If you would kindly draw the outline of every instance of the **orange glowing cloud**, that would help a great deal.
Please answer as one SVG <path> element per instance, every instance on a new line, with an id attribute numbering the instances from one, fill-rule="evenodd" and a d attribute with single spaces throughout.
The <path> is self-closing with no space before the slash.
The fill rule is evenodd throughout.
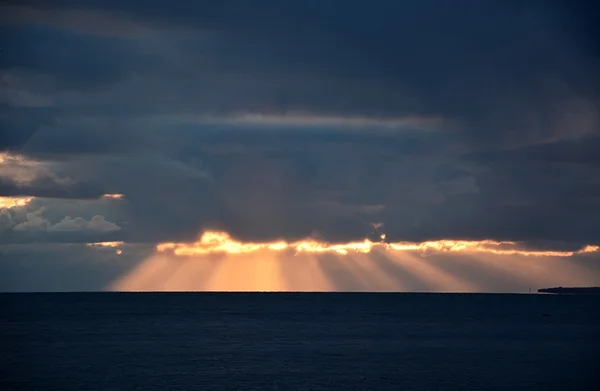
<path id="1" fill-rule="evenodd" d="M 44 169 L 40 166 L 39 162 L 28 159 L 20 155 L 1 152 L 0 155 L 0 177 L 5 177 L 20 183 L 29 183 L 38 178 L 43 173 Z"/>
<path id="2" fill-rule="evenodd" d="M 125 197 L 124 194 L 120 194 L 116 193 L 117 194 L 105 194 L 101 196 L 102 199 L 117 200 L 122 199 Z"/>
<path id="3" fill-rule="evenodd" d="M 113 242 L 101 242 L 89 243 L 85 244 L 88 246 L 95 247 L 102 247 L 115 248 L 123 245 L 125 243 L 121 241 L 115 241 Z"/>
<path id="4" fill-rule="evenodd" d="M 48 178 L 60 185 L 69 185 L 73 184 L 73 180 L 68 177 L 59 177 L 53 170 L 54 163 L 35 160 L 25 156 L 3 152 L 0 155 L 0 177 L 7 178 L 20 184 L 30 184 L 34 181 L 40 178 Z"/>
<path id="5" fill-rule="evenodd" d="M 27 205 L 32 201 L 34 197 L 0 197 L 0 209 L 8 209 L 16 207 L 22 207 Z"/>
<path id="6" fill-rule="evenodd" d="M 15 162 L 24 163 L 28 162 L 25 158 L 19 155 L 7 153 L 8 152 L 0 152 L 0 164 L 7 164 Z"/>
<path id="7" fill-rule="evenodd" d="M 122 241 L 113 241 L 111 242 L 102 242 L 86 243 L 86 246 L 92 247 L 103 248 L 108 248 L 115 249 L 115 253 L 120 256 L 123 252 L 123 251 L 120 247 L 126 244 Z"/>
<path id="8" fill-rule="evenodd" d="M 576 251 L 528 250 L 521 248 L 518 242 L 485 240 L 481 241 L 447 240 L 429 241 L 417 243 L 413 242 L 399 242 L 391 243 L 383 242 L 386 234 L 380 234 L 382 242 L 374 242 L 367 239 L 358 242 L 340 243 L 336 244 L 307 239 L 295 242 L 278 241 L 258 243 L 237 241 L 231 238 L 229 234 L 224 232 L 206 231 L 195 243 L 159 243 L 156 248 L 158 252 L 170 252 L 177 256 L 186 256 L 221 253 L 226 254 L 244 254 L 253 253 L 261 250 L 280 251 L 286 250 L 295 254 L 304 253 L 329 253 L 341 255 L 346 255 L 350 253 L 369 253 L 375 249 L 391 251 L 408 251 L 426 253 L 441 252 L 484 253 L 503 255 L 518 255 L 544 257 L 570 257 L 578 254 L 600 252 L 600 246 L 590 245 Z"/>

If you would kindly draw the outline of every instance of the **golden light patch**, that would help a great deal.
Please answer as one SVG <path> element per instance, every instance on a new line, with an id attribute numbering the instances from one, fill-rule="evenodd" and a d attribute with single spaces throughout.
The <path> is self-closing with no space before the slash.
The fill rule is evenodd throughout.
<path id="1" fill-rule="evenodd" d="M 102 242 L 86 243 L 87 246 L 96 247 L 104 247 L 115 248 L 123 245 L 125 243 L 121 241 L 114 241 L 112 242 Z"/>
<path id="2" fill-rule="evenodd" d="M 124 194 L 120 194 L 117 193 L 113 194 L 105 194 L 101 196 L 102 199 L 106 199 L 115 200 L 123 199 L 125 197 Z"/>
<path id="3" fill-rule="evenodd" d="M 31 202 L 34 198 L 35 197 L 0 197 L 0 209 L 8 209 L 16 207 L 21 207 L 25 206 Z"/>
<path id="4" fill-rule="evenodd" d="M 262 250 L 280 251 L 287 250 L 296 254 L 301 253 L 333 253 L 343 255 L 351 253 L 369 253 L 375 249 L 391 251 L 409 251 L 425 253 L 438 252 L 486 253 L 504 255 L 512 255 L 562 257 L 569 257 L 577 254 L 599 252 L 600 246 L 590 245 L 576 251 L 528 250 L 520 248 L 518 242 L 484 240 L 480 241 L 444 240 L 420 242 L 394 242 L 390 243 L 384 242 L 385 234 L 380 234 L 382 242 L 374 242 L 367 239 L 359 242 L 339 243 L 331 243 L 308 239 L 295 242 L 278 241 L 257 243 L 253 242 L 242 242 L 235 240 L 226 232 L 206 231 L 195 243 L 159 243 L 156 248 L 158 252 L 170 252 L 178 256 L 186 256 L 219 253 L 230 254 L 247 254 Z"/>
<path id="5" fill-rule="evenodd" d="M 0 153 L 0 176 L 3 177 L 9 178 L 19 183 L 30 183 L 46 172 L 39 162 L 32 160 L 20 155 L 3 152 L 4 153 Z"/>
<path id="6" fill-rule="evenodd" d="M 600 277 L 588 271 L 584 266 L 564 261 L 563 257 L 600 251 L 599 246 L 587 246 L 577 251 L 557 251 L 523 250 L 517 242 L 439 240 L 419 243 L 403 242 L 389 243 L 366 240 L 347 243 L 330 243 L 309 239 L 293 242 L 280 241 L 268 242 L 240 242 L 225 232 L 207 231 L 195 243 L 162 243 L 157 245 L 155 253 L 106 288 L 121 291 L 370 291 L 379 292 L 424 291 L 463 292 L 499 291 L 525 292 L 532 287 L 543 287 L 548 283 L 573 284 L 593 284 L 598 282 Z M 500 283 L 485 281 L 488 270 Z"/>
<path id="7" fill-rule="evenodd" d="M 6 164 L 15 162 L 26 163 L 27 161 L 25 158 L 19 155 L 7 153 L 8 152 L 0 152 L 0 164 Z"/>
<path id="8" fill-rule="evenodd" d="M 122 255 L 123 251 L 120 247 L 124 245 L 124 241 L 113 241 L 111 242 L 102 242 L 86 243 L 86 246 L 93 247 L 104 248 L 108 248 L 115 249 L 115 254 L 118 255 Z"/>

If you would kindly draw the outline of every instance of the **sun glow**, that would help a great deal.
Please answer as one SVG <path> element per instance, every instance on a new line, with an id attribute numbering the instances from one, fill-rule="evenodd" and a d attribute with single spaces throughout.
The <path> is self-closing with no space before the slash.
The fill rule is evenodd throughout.
<path id="1" fill-rule="evenodd" d="M 113 241 L 111 242 L 102 242 L 86 243 L 86 246 L 90 247 L 114 249 L 116 255 L 123 255 L 123 250 L 119 247 L 122 247 L 125 243 L 122 241 Z"/>
<path id="2" fill-rule="evenodd" d="M 307 239 L 295 242 L 278 241 L 258 243 L 237 241 L 225 232 L 207 231 L 194 243 L 159 243 L 156 248 L 158 252 L 170 252 L 178 256 L 185 256 L 220 253 L 229 254 L 247 254 L 262 250 L 281 251 L 289 251 L 294 254 L 305 253 L 333 253 L 341 255 L 346 255 L 350 253 L 369 253 L 375 249 L 394 251 L 411 251 L 423 254 L 442 252 L 486 253 L 502 255 L 513 255 L 563 257 L 569 257 L 577 254 L 599 252 L 600 247 L 589 245 L 577 251 L 564 251 L 530 250 L 520 248 L 518 242 L 485 240 L 481 241 L 446 240 L 419 242 L 384 242 L 386 235 L 380 234 L 381 242 L 374 242 L 368 239 L 359 242 L 337 243 L 322 242 L 312 239 Z"/>
<path id="3" fill-rule="evenodd" d="M 95 247 L 102 247 L 115 248 L 123 245 L 125 243 L 121 241 L 114 241 L 112 242 L 101 242 L 89 243 L 85 244 L 88 246 Z"/>
<path id="4" fill-rule="evenodd" d="M 28 160 L 22 156 L 21 155 L 6 153 L 8 152 L 0 152 L 0 164 L 17 163 L 32 165 L 35 163 L 33 162 Z"/>
<path id="5" fill-rule="evenodd" d="M 32 201 L 34 197 L 0 197 L 0 209 L 8 209 L 16 207 L 22 207 L 27 205 Z"/>
<path id="6" fill-rule="evenodd" d="M 0 153 L 0 177 L 7 178 L 21 184 L 26 184 L 30 183 L 39 177 L 43 169 L 38 162 L 27 159 L 20 155 L 5 153 Z"/>
<path id="7" fill-rule="evenodd" d="M 115 200 L 123 199 L 125 197 L 124 194 L 120 194 L 116 193 L 114 194 L 105 194 L 101 196 L 102 199 Z"/>
<path id="8" fill-rule="evenodd" d="M 419 291 L 465 292 L 502 291 L 526 292 L 530 288 L 568 284 L 595 285 L 600 281 L 600 277 L 576 262 L 566 262 L 564 258 L 579 254 L 599 252 L 598 246 L 587 246 L 577 251 L 556 251 L 526 250 L 518 242 L 440 240 L 417 243 L 403 242 L 385 243 L 385 234 L 376 231 L 379 242 L 368 240 L 346 243 L 328 243 L 309 238 L 301 241 L 245 242 L 235 240 L 226 232 L 206 231 L 194 243 L 162 243 L 157 245 L 155 253 L 141 262 L 126 274 L 111 284 L 107 289 L 121 291 L 374 291 L 382 292 Z"/>

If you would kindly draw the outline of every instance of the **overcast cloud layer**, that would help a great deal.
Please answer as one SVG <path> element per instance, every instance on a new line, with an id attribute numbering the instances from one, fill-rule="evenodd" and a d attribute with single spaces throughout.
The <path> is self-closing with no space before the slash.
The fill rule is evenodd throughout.
<path id="1" fill-rule="evenodd" d="M 484 239 L 525 241 L 532 246 L 567 248 L 600 243 L 600 70 L 598 6 L 591 1 L 399 1 L 267 0 L 255 2 L 236 0 L 186 2 L 81 0 L 56 2 L 20 0 L 0 4 L 0 148 L 6 158 L 0 164 L 0 196 L 33 196 L 30 204 L 0 210 L 0 243 L 58 242 L 77 243 L 111 240 L 148 243 L 194 239 L 203 228 L 224 229 L 239 239 L 266 240 L 281 238 L 292 240 L 313 235 L 332 241 L 354 240 L 372 234 L 372 222 L 383 222 L 389 240 Z M 123 200 L 104 199 L 102 194 L 124 194 Z"/>

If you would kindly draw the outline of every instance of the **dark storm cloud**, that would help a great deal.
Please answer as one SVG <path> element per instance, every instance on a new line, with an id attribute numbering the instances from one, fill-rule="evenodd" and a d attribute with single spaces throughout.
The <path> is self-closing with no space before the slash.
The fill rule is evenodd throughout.
<path id="1" fill-rule="evenodd" d="M 489 153 L 476 155 L 474 157 L 485 160 L 504 159 L 507 161 L 513 159 L 534 161 L 540 164 L 552 163 L 563 164 L 568 163 L 595 166 L 600 166 L 600 138 L 587 138 L 583 140 L 572 140 L 560 142 L 543 144 L 520 149 L 515 151 L 487 152 Z"/>
<path id="2" fill-rule="evenodd" d="M 52 76 L 58 88 L 65 89 L 102 89 L 124 79 L 134 69 L 143 69 L 145 63 L 144 57 L 135 53 L 136 47 L 126 41 L 117 38 L 88 36 L 58 29 L 46 28 L 33 25 L 5 25 L 0 28 L 0 44 L 2 48 L 2 69 L 22 69 Z"/>
<path id="3" fill-rule="evenodd" d="M 145 104 L 149 109 L 207 113 L 241 111 L 275 112 L 302 111 L 316 113 L 395 117 L 408 115 L 443 116 L 464 123 L 467 140 L 512 145 L 565 138 L 598 131 L 598 57 L 582 37 L 591 16 L 578 11 L 564 12 L 574 5 L 558 2 L 542 3 L 482 2 L 471 0 L 449 3 L 432 0 L 410 3 L 403 2 L 321 1 L 312 0 L 286 2 L 266 1 L 255 4 L 241 1 L 198 2 L 175 6 L 162 2 L 63 2 L 58 7 L 81 12 L 109 14 L 154 28 L 156 32 L 137 40 L 156 60 L 152 79 L 132 82 L 132 86 L 147 93 L 127 102 L 135 108 Z M 60 74 L 68 69 L 74 82 L 106 84 L 129 72 L 141 71 L 141 54 L 105 37 L 85 36 L 91 46 L 81 51 L 89 65 L 75 63 L 59 70 L 49 67 L 46 71 Z M 27 45 L 28 34 L 22 34 L 29 54 L 40 63 L 60 64 L 55 53 L 35 52 L 37 45 Z M 77 53 L 82 36 L 72 31 L 46 37 L 57 42 L 67 39 L 66 49 Z M 33 1 L 18 4 L 46 8 L 48 4 Z M 578 30 L 573 18 L 581 19 L 584 31 Z M 23 63 L 33 69 L 38 65 Z"/>
<path id="4" fill-rule="evenodd" d="M 17 148 L 23 145 L 42 127 L 56 123 L 54 110 L 45 108 L 11 107 L 6 104 L 0 104 L 0 131 L 2 136 L 0 138 L 0 151 Z"/>
<path id="5" fill-rule="evenodd" d="M 80 244 L 85 243 L 102 242 L 121 241 L 125 235 L 117 231 L 113 232 L 100 232 L 70 231 L 63 232 L 55 231 L 34 231 L 27 230 L 23 231 L 13 231 L 3 232 L 0 236 L 0 245 L 9 244 L 30 244 L 34 247 L 40 243 L 73 243 Z"/>
<path id="6" fill-rule="evenodd" d="M 27 191 L 9 184 L 0 185 L 0 195 L 29 195 L 86 198 L 102 193 L 121 193 L 127 196 L 128 224 L 119 235 L 129 241 L 191 240 L 202 228 L 220 228 L 244 239 L 298 238 L 317 233 L 329 240 L 359 239 L 372 233 L 371 222 L 382 221 L 391 240 L 424 240 L 436 238 L 600 242 L 598 183 L 599 82 L 598 54 L 591 36 L 593 14 L 586 2 L 486 2 L 467 0 L 454 2 L 332 1 L 207 1 L 170 4 L 161 1 L 117 2 L 109 1 L 5 2 L 8 17 L 4 16 L 1 70 L 7 93 L 2 96 L 0 149 L 11 149 L 36 158 L 62 160 L 74 182 L 71 189 L 59 183 L 31 185 Z M 266 115 L 248 119 L 245 113 Z"/>
<path id="7" fill-rule="evenodd" d="M 5 196 L 27 196 L 53 198 L 90 199 L 95 199 L 106 193 L 90 185 L 82 184 L 68 184 L 70 185 L 59 184 L 47 178 L 36 180 L 27 184 L 20 184 L 10 180 L 0 178 L 0 195 Z"/>
<path id="8" fill-rule="evenodd" d="M 208 132 L 195 137 L 193 133 L 179 133 L 165 139 L 161 153 L 75 156 L 64 162 L 71 177 L 85 179 L 89 187 L 112 193 L 126 194 L 128 223 L 118 238 L 133 241 L 192 240 L 202 228 L 223 229 L 242 239 L 257 240 L 280 238 L 298 239 L 316 233 L 325 239 L 335 241 L 358 239 L 372 235 L 372 222 L 384 222 L 390 240 L 468 239 L 535 240 L 568 241 L 578 243 L 595 243 L 599 241 L 598 203 L 594 204 L 600 173 L 597 166 L 546 161 L 542 152 L 523 154 L 513 151 L 484 155 L 441 153 L 443 147 L 432 148 L 428 136 L 354 135 L 317 132 L 292 133 L 250 131 L 221 134 Z M 65 192 L 60 185 L 55 185 L 55 192 Z M 159 133 L 150 133 L 158 139 L 164 139 Z"/>

